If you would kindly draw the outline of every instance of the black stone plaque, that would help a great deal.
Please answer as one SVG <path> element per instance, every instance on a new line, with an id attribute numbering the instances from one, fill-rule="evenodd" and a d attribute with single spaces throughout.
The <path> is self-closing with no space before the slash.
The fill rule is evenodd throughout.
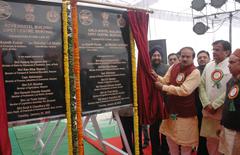
<path id="1" fill-rule="evenodd" d="M 132 90 L 131 69 L 130 38 L 127 12 L 108 9 L 90 7 L 82 6 L 78 6 L 79 28 L 79 35 L 81 74 L 81 86 L 82 104 L 83 114 L 86 114 L 110 110 L 124 106 L 130 106 L 132 103 Z"/>
<path id="2" fill-rule="evenodd" d="M 62 32 L 61 27 L 61 5 L 53 3 L 37 2 L 28 1 L 28 3 L 21 1 L 0 1 L 0 48 L 2 51 L 4 78 L 6 95 L 8 118 L 9 122 L 14 124 L 20 122 L 33 122 L 44 119 L 60 117 L 65 117 L 65 112 L 64 85 L 63 74 Z"/>

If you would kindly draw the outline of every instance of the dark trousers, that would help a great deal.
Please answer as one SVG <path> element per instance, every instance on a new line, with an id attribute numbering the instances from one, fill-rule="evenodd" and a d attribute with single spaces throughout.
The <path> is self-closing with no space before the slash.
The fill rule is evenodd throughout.
<path id="1" fill-rule="evenodd" d="M 149 142 L 149 138 L 148 129 L 148 125 L 142 125 L 142 130 L 144 138 L 144 144 L 148 144 Z"/>
<path id="2" fill-rule="evenodd" d="M 150 135 L 152 150 L 152 155 L 168 155 L 168 149 L 169 151 L 166 139 L 166 136 L 162 135 L 161 134 L 161 139 L 160 141 L 159 129 L 161 122 L 161 120 L 157 120 L 154 124 L 150 125 Z"/>
<path id="3" fill-rule="evenodd" d="M 196 91 L 196 106 L 197 112 L 198 122 L 199 134 L 200 132 L 202 121 L 202 116 L 203 118 L 202 111 L 202 107 L 203 109 L 201 101 L 199 97 L 198 91 Z M 199 136 L 199 144 L 198 149 L 197 151 L 198 155 L 208 155 L 208 152 L 206 144 L 206 138 L 204 137 Z"/>
<path id="4" fill-rule="evenodd" d="M 205 137 L 201 137 L 200 135 L 199 140 L 198 152 L 197 150 L 198 155 L 208 155 L 208 151 L 206 145 L 206 138 Z"/>
<path id="5" fill-rule="evenodd" d="M 204 137 L 199 136 L 199 144 L 197 152 L 198 155 L 208 155 L 207 145 L 206 142 L 206 138 Z M 198 114 L 198 122 L 199 134 L 200 136 L 200 132 L 202 120 L 202 113 Z"/>
<path id="6" fill-rule="evenodd" d="M 129 144 L 130 148 L 132 152 L 133 155 L 134 153 L 134 132 L 133 117 L 126 117 L 120 116 L 120 119 L 124 130 L 126 135 L 127 140 Z M 142 142 L 141 144 L 142 135 L 140 133 L 142 133 L 142 130 L 139 124 L 138 128 L 139 127 L 139 144 L 140 154 L 144 154 L 142 152 Z M 123 139 L 121 135 L 121 139 L 123 146 L 123 150 L 126 151 L 126 148 L 123 142 Z"/>

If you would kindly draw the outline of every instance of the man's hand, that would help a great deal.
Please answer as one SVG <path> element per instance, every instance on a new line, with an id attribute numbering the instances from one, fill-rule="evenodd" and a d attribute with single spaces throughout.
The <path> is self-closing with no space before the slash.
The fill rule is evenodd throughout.
<path id="1" fill-rule="evenodd" d="M 209 104 L 203 109 L 206 110 L 208 113 L 213 114 L 217 111 L 211 106 L 213 105 Z"/>
<path id="2" fill-rule="evenodd" d="M 216 130 L 216 133 L 219 138 L 221 133 L 221 132 L 223 129 L 222 125 L 221 127 Z"/>
<path id="3" fill-rule="evenodd" d="M 160 90 L 162 90 L 163 84 L 162 83 L 158 81 L 159 82 L 155 82 L 155 87 Z"/>
<path id="4" fill-rule="evenodd" d="M 152 76 L 156 79 L 158 78 L 158 74 L 153 70 L 151 72 Z"/>

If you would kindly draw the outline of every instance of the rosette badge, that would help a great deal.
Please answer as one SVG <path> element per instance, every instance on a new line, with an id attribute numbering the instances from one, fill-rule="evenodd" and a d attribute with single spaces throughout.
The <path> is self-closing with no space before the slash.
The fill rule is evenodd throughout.
<path id="1" fill-rule="evenodd" d="M 219 89 L 221 87 L 221 83 L 220 82 L 222 79 L 224 75 L 222 71 L 223 70 L 217 69 L 215 69 L 211 74 L 211 78 L 213 82 L 213 87 L 215 87 L 215 86 Z"/>
<path id="2" fill-rule="evenodd" d="M 176 82 L 178 84 L 180 84 L 184 82 L 185 78 L 185 77 L 184 73 L 180 73 L 177 75 Z"/>
<path id="3" fill-rule="evenodd" d="M 233 86 L 232 87 L 229 92 L 228 94 L 228 98 L 231 100 L 230 103 L 229 107 L 229 111 L 236 111 L 236 108 L 233 101 L 238 95 L 239 93 L 239 88 L 237 84 L 236 84 Z"/>

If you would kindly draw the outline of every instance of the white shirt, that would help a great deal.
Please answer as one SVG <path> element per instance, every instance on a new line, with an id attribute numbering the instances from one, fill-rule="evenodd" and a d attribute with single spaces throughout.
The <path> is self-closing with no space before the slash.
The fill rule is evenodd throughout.
<path id="1" fill-rule="evenodd" d="M 228 59 L 230 58 L 227 58 L 218 64 L 215 63 L 215 61 L 212 61 L 207 64 L 204 70 L 201 78 L 201 82 L 199 88 L 199 96 L 203 106 L 204 107 L 211 103 L 214 109 L 216 109 L 220 107 L 224 102 L 224 100 L 226 89 L 226 83 L 228 82 L 232 75 L 231 74 L 229 71 L 228 64 Z M 223 73 L 223 78 L 219 81 L 220 85 L 220 86 L 218 89 L 214 81 L 212 80 L 211 75 L 215 70 L 216 69 L 218 69 L 222 71 Z"/>

